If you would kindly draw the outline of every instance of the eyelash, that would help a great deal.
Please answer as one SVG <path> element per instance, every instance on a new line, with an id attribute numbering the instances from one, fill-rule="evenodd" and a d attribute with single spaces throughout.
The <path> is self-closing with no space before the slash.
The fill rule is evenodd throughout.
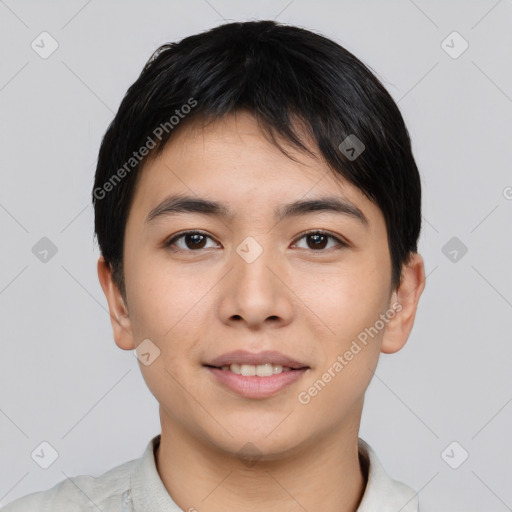
<path id="1" fill-rule="evenodd" d="M 164 247 L 169 248 L 176 251 L 195 252 L 199 252 L 203 249 L 192 250 L 194 249 L 189 249 L 173 248 L 173 246 L 176 242 L 178 240 L 189 234 L 198 234 L 203 235 L 213 240 L 213 238 L 205 232 L 196 230 L 190 230 L 179 233 L 164 243 Z M 296 240 L 298 241 L 310 235 L 316 234 L 323 235 L 335 240 L 341 248 L 350 246 L 349 244 L 337 236 L 334 235 L 329 232 L 322 230 L 311 230 L 301 234 L 302 235 Z M 332 247 L 328 249 L 318 249 L 320 250 L 311 249 L 311 251 L 316 252 L 325 252 L 331 249 L 337 249 Z"/>

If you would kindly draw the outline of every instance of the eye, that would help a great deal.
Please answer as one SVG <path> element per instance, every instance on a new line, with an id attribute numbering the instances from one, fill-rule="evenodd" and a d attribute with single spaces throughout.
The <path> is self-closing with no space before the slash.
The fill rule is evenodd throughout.
<path id="1" fill-rule="evenodd" d="M 186 231 L 174 236 L 163 245 L 171 248 L 175 247 L 180 250 L 189 250 L 193 251 L 203 249 L 205 248 L 206 240 L 208 239 L 213 240 L 210 236 L 200 231 Z M 185 244 L 180 246 L 177 242 L 181 240 L 182 238 Z"/>
<path id="2" fill-rule="evenodd" d="M 315 251 L 320 251 L 327 248 L 328 249 L 333 247 L 326 247 L 328 244 L 328 240 L 330 239 L 335 241 L 339 247 L 346 247 L 349 245 L 338 237 L 324 231 L 317 230 L 315 231 L 310 231 L 302 235 L 302 237 L 298 240 L 307 239 L 311 241 L 311 245 L 307 243 L 308 247 L 304 247 L 307 249 L 312 249 Z"/>
<path id="3" fill-rule="evenodd" d="M 174 236 L 164 244 L 165 247 L 176 248 L 180 250 L 196 251 L 207 248 L 207 239 L 213 240 L 210 236 L 203 232 L 197 231 L 190 231 L 182 232 Z M 335 242 L 334 246 L 343 247 L 349 246 L 348 244 L 336 236 L 324 231 L 318 230 L 313 230 L 302 235 L 298 240 L 306 239 L 312 243 L 307 243 L 306 249 L 311 249 L 318 252 L 327 249 L 333 248 L 333 246 L 328 247 L 329 239 Z M 177 242 L 183 242 L 181 245 Z"/>

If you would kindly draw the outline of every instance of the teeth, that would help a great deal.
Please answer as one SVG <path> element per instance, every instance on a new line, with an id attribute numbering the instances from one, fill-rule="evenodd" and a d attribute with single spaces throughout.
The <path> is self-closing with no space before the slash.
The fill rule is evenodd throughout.
<path id="1" fill-rule="evenodd" d="M 220 368 L 223 370 L 228 371 L 228 370 L 236 374 L 247 376 L 253 376 L 266 377 L 270 376 L 274 374 L 279 374 L 283 372 L 291 371 L 291 368 L 282 366 L 277 364 L 268 363 L 260 365 L 238 364 L 234 363 L 230 365 L 225 365 Z"/>

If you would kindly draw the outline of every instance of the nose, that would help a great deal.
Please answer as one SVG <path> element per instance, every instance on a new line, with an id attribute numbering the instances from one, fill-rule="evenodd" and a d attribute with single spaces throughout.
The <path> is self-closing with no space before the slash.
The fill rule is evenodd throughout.
<path id="1" fill-rule="evenodd" d="M 290 323 L 294 314 L 293 293 L 287 284 L 286 267 L 286 261 L 280 260 L 277 254 L 264 244 L 250 237 L 233 251 L 230 262 L 231 270 L 223 281 L 222 285 L 219 312 L 222 322 L 230 324 L 244 326 L 253 330 L 270 327 L 281 327 Z"/>

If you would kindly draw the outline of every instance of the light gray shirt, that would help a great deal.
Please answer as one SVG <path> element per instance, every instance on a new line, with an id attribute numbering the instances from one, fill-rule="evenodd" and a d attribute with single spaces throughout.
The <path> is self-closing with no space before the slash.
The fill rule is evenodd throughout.
<path id="1" fill-rule="evenodd" d="M 1 512 L 73 512 L 77 511 L 128 512 L 181 512 L 167 491 L 162 482 L 156 467 L 154 452 L 160 441 L 160 435 L 156 435 L 148 444 L 142 456 L 138 459 L 132 460 L 113 468 L 96 478 L 89 476 L 77 476 L 66 479 L 47 490 L 33 493 L 13 501 L 3 508 Z M 360 459 L 368 475 L 368 479 L 365 491 L 357 512 L 419 512 L 417 493 L 403 483 L 388 477 L 372 448 L 359 437 L 358 444 Z"/>

